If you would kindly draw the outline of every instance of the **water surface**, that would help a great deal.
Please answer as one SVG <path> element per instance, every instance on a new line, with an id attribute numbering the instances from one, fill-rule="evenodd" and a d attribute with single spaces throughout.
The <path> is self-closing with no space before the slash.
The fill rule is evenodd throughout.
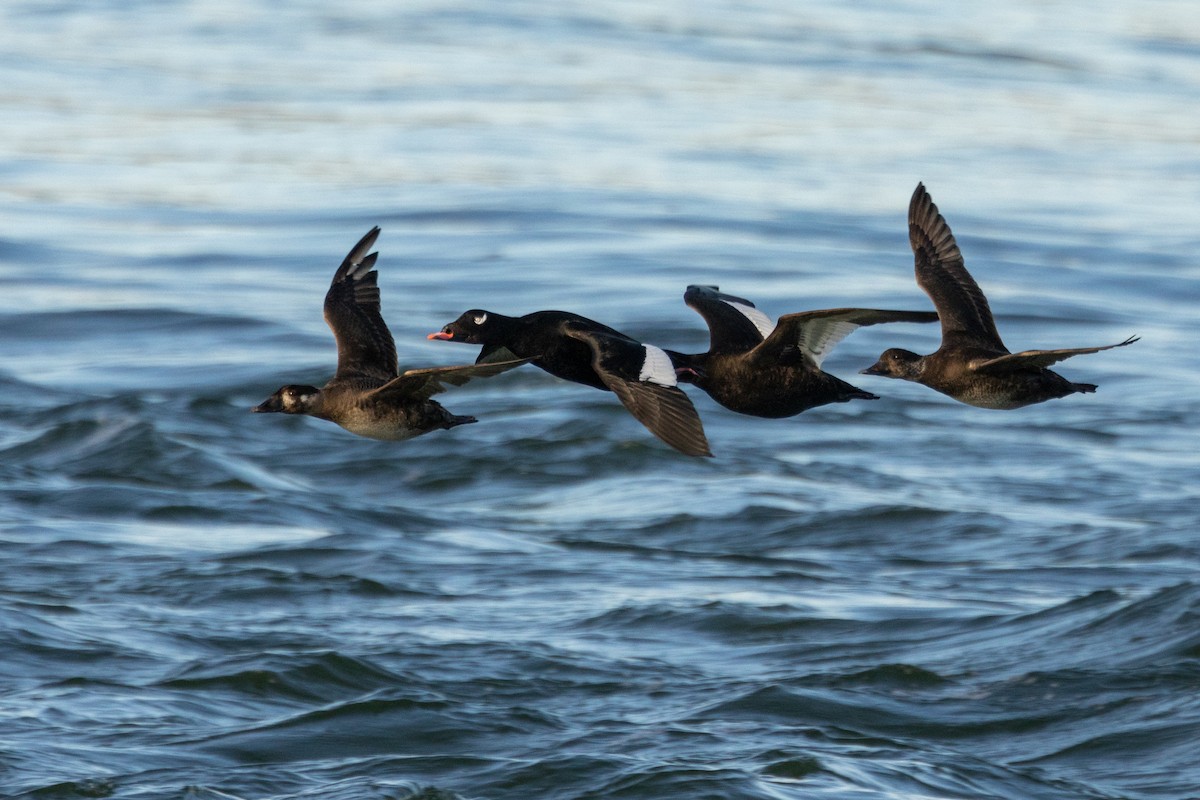
<path id="1" fill-rule="evenodd" d="M 1200 13 L 1185 3 L 1020 4 L 971 9 L 936 1 L 847 10 L 834 3 L 553 3 L 269 4 L 8 3 L 0 17 L 0 525 L 0 795 L 17 798 L 771 798 L 1188 798 L 1200 783 L 1200 590 L 1197 586 L 1198 408 L 1194 352 L 1200 171 L 1193 110 L 1200 101 Z M 280 384 L 327 379 L 336 355 L 319 307 L 333 269 L 361 234 L 378 223 L 383 309 L 406 367 L 471 361 L 475 349 L 423 338 L 470 306 L 510 313 L 566 307 L 663 346 L 702 350 L 708 334 L 681 297 L 688 283 L 718 284 L 772 314 L 836 306 L 930 307 L 914 282 L 903 214 L 920 179 L 947 217 L 1012 349 L 1109 344 L 1139 333 L 1136 346 L 1064 362 L 1061 372 L 1100 391 L 1006 413 L 967 408 L 919 386 L 856 375 L 889 345 L 931 351 L 937 331 L 912 324 L 862 329 L 840 345 L 824 366 L 883 399 L 823 407 L 786 421 L 738 417 L 693 392 L 716 458 L 687 460 L 652 438 L 608 395 L 526 368 L 443 395 L 446 406 L 481 422 L 399 444 L 362 440 L 324 422 L 247 413 Z"/>

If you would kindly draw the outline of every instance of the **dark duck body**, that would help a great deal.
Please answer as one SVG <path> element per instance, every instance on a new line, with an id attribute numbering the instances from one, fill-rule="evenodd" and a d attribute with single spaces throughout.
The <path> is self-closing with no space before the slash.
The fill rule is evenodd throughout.
<path id="1" fill-rule="evenodd" d="M 482 345 L 475 363 L 488 363 L 496 360 L 527 359 L 534 365 L 557 377 L 603 390 L 609 389 L 592 364 L 592 351 L 587 342 L 565 334 L 562 326 L 569 325 L 577 329 L 628 339 L 625 335 L 603 324 L 574 313 L 554 310 L 537 311 L 520 317 L 511 317 L 488 311 L 474 309 L 463 313 L 460 317 L 426 338 Z"/>
<path id="2" fill-rule="evenodd" d="M 524 363 L 519 360 L 498 363 L 417 369 L 399 373 L 395 343 L 382 317 L 375 265 L 378 253 L 369 252 L 381 230 L 376 226 L 357 243 L 337 270 L 324 300 L 324 316 L 337 341 L 338 363 L 334 377 L 321 388 L 307 385 L 285 385 L 252 411 L 308 415 L 333 422 L 356 435 L 383 440 L 403 440 L 434 430 L 475 422 L 475 417 L 455 415 L 430 398 L 450 385 L 461 385 L 474 378 L 494 375 Z"/>
<path id="3" fill-rule="evenodd" d="M 936 322 L 936 313 L 848 308 L 809 311 L 783 315 L 776 325 L 748 300 L 719 292 L 717 287 L 692 285 L 684 293 L 685 302 L 704 318 L 710 330 L 710 347 L 706 353 L 686 354 L 668 351 L 682 382 L 694 384 L 725 408 L 743 414 L 768 418 L 785 418 L 822 405 L 859 399 L 879 399 L 874 395 L 821 370 L 820 364 L 833 347 L 856 328 L 886 322 Z"/>
<path id="4" fill-rule="evenodd" d="M 665 351 L 652 345 L 646 345 L 610 327 L 577 314 L 553 310 L 538 311 L 519 317 L 513 317 L 473 308 L 427 338 L 483 345 L 475 363 L 482 365 L 501 360 L 523 359 L 559 378 L 615 393 L 627 410 L 658 438 L 681 452 L 693 456 L 712 456 L 701 422 L 691 402 L 677 385 L 676 373 Z"/>
<path id="5" fill-rule="evenodd" d="M 910 201 L 908 215 L 910 242 L 915 257 L 915 273 L 918 286 L 930 296 L 941 320 L 942 343 L 937 352 L 923 356 L 895 347 L 884 352 L 876 363 L 862 373 L 917 382 L 969 405 L 991 409 L 1013 409 L 1073 394 L 1095 392 L 1096 384 L 1072 382 L 1046 367 L 1068 358 L 1128 345 L 1138 340 L 1135 336 L 1113 345 L 1069 349 L 1031 350 L 1011 354 L 1000 338 L 986 297 L 966 269 L 963 258 L 951 230 L 924 187 L 919 183 Z"/>

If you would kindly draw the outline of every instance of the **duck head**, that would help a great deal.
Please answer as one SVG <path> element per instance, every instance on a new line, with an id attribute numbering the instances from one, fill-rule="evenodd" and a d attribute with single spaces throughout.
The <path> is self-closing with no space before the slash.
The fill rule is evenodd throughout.
<path id="1" fill-rule="evenodd" d="M 262 403 L 250 410 L 257 413 L 276 413 L 299 414 L 310 413 L 314 400 L 320 391 L 316 387 L 305 385 L 287 385 L 282 387 Z"/>
<path id="2" fill-rule="evenodd" d="M 922 369 L 922 357 L 910 351 L 898 348 L 892 348 L 885 351 L 873 365 L 860 371 L 860 374 L 871 375 L 915 381 L 919 379 Z"/>
<path id="3" fill-rule="evenodd" d="M 440 331 L 428 334 L 426 339 L 433 340 L 450 340 L 470 344 L 486 344 L 489 331 L 493 329 L 493 315 L 482 309 L 473 309 L 465 312 L 454 321 L 444 326 Z"/>

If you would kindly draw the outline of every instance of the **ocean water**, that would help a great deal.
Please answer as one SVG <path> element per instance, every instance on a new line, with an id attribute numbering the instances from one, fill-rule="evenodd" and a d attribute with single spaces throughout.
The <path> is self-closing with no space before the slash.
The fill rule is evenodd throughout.
<path id="1" fill-rule="evenodd" d="M 661 2 L 134 2 L 0 4 L 0 798 L 90 798 L 487 800 L 1188 798 L 1200 796 L 1200 389 L 1194 343 L 1200 288 L 1200 7 L 1186 2 L 1005 3 Z M 688 283 L 716 284 L 775 315 L 830 306 L 931 307 L 913 280 L 904 211 L 919 180 L 945 213 L 1012 349 L 1110 344 L 1137 333 L 1135 346 L 1065 361 L 1059 371 L 1100 390 L 1007 413 L 968 408 L 917 385 L 857 375 L 889 346 L 934 350 L 934 326 L 890 325 L 856 331 L 824 362 L 827 370 L 881 396 L 774 421 L 738 416 L 692 391 L 716 458 L 686 459 L 648 435 L 611 396 L 525 368 L 443 394 L 444 405 L 481 422 L 397 444 L 360 439 L 322 421 L 247 413 L 284 382 L 323 382 L 336 360 L 320 304 L 333 271 L 355 240 L 378 223 L 382 306 L 406 367 L 470 362 L 476 349 L 423 338 L 465 310 L 572 309 L 664 347 L 703 350 L 708 333 L 681 297 Z"/>

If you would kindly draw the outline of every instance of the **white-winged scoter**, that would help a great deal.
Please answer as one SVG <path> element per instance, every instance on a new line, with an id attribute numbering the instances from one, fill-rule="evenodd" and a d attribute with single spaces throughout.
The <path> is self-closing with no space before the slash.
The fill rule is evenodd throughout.
<path id="1" fill-rule="evenodd" d="M 853 308 L 842 308 L 792 313 L 780 317 L 777 324 L 748 300 L 720 292 L 716 286 L 688 286 L 684 296 L 685 302 L 702 316 L 710 329 L 710 348 L 703 354 L 685 354 L 668 351 L 678 371 L 680 381 L 696 385 L 723 407 L 742 414 L 771 418 L 789 417 L 818 406 L 857 399 L 879 398 L 821 370 L 822 361 L 835 345 L 858 327 L 890 322 L 935 322 L 937 313 Z"/>
<path id="2" fill-rule="evenodd" d="M 324 301 L 324 316 L 337 341 L 338 363 L 334 377 L 321 388 L 305 385 L 285 385 L 252 411 L 308 415 L 333 422 L 355 434 L 380 440 L 403 440 L 434 430 L 478 421 L 474 417 L 455 415 L 430 398 L 450 385 L 459 386 L 474 378 L 493 376 L 526 362 L 521 360 L 409 370 L 399 375 L 395 343 L 382 317 L 375 265 L 378 253 L 369 252 L 381 230 L 375 226 L 352 249 L 335 274 Z"/>
<path id="3" fill-rule="evenodd" d="M 1046 367 L 1071 357 L 1128 345 L 1138 340 L 1136 335 L 1114 345 L 1071 349 L 1035 350 L 1010 353 L 1001 340 L 985 295 L 966 269 L 963 258 L 951 230 L 924 187 L 920 182 L 911 198 L 908 214 L 910 242 L 914 254 L 916 283 L 931 298 L 941 319 L 942 343 L 936 352 L 923 356 L 896 347 L 885 351 L 876 363 L 862 373 L 914 381 L 969 405 L 991 409 L 1013 409 L 1076 393 L 1093 393 L 1097 385 L 1071 382 Z"/>
<path id="4" fill-rule="evenodd" d="M 559 378 L 615 393 L 627 410 L 658 438 L 683 453 L 692 456 L 712 456 L 699 417 L 687 396 L 678 388 L 675 371 L 663 349 L 640 342 L 598 322 L 569 312 L 549 310 L 513 317 L 473 308 L 427 338 L 482 345 L 476 364 L 521 358 Z"/>

